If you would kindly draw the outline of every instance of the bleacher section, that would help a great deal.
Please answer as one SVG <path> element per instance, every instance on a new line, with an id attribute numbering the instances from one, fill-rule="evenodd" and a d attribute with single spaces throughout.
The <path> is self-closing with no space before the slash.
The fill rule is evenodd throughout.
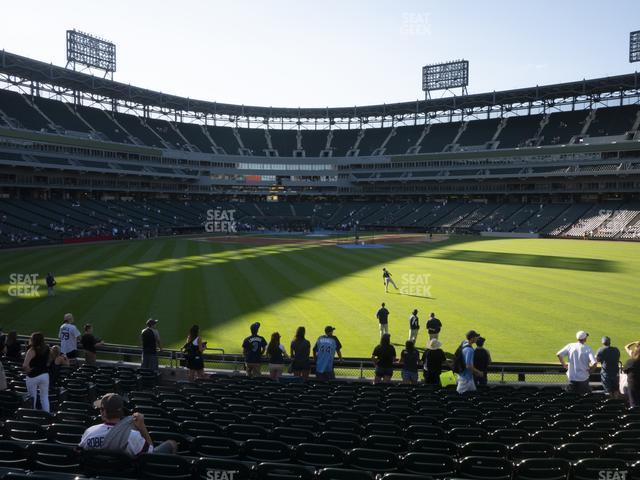
<path id="1" fill-rule="evenodd" d="M 414 147 L 425 128 L 424 124 L 416 126 L 408 126 L 396 127 L 394 135 L 390 138 L 385 147 L 385 154 L 405 154 L 409 148 Z"/>
<path id="2" fill-rule="evenodd" d="M 325 150 L 329 130 L 302 130 L 302 147 L 305 152 L 305 156 L 310 157 L 319 157 L 321 151 Z"/>
<path id="3" fill-rule="evenodd" d="M 115 123 L 113 121 L 106 113 L 106 112 L 99 109 L 82 106 L 77 106 L 76 110 L 93 128 L 105 140 L 121 143 L 133 143 L 125 131 Z"/>
<path id="4" fill-rule="evenodd" d="M 574 480 L 601 479 L 600 472 L 630 480 L 640 479 L 640 446 L 639 413 L 628 409 L 622 399 L 598 395 L 577 396 L 557 386 L 546 387 L 497 385 L 461 397 L 452 389 L 430 385 L 374 384 L 341 380 L 327 382 L 289 383 L 218 374 L 191 383 L 162 380 L 151 371 L 113 364 L 62 369 L 50 395 L 52 414 L 24 407 L 25 380 L 19 365 L 4 361 L 9 389 L 0 395 L 4 437 L 0 442 L 0 475 L 9 480 L 70 480 L 79 475 L 117 480 L 124 478 L 141 478 L 149 480 L 212 480 L 212 472 L 233 472 L 232 480 L 409 480 L 413 479 L 542 480 Z M 80 451 L 76 448 L 85 429 L 102 421 L 92 402 L 94 397 L 118 390 L 123 395 L 126 411 L 142 413 L 151 438 L 156 445 L 170 438 L 177 443 L 177 454 L 144 454 L 134 459 L 103 450 Z"/>
<path id="5" fill-rule="evenodd" d="M 294 152 L 297 148 L 297 130 L 284 130 L 270 129 L 269 133 L 271 137 L 272 147 L 277 150 L 280 156 L 290 157 L 294 157 Z"/>
<path id="6" fill-rule="evenodd" d="M 265 151 L 268 147 L 264 129 L 237 128 L 237 130 L 242 141 L 245 147 L 251 151 L 251 155 L 260 156 L 264 156 L 266 155 Z"/>
<path id="7" fill-rule="evenodd" d="M 238 155 L 240 146 L 234 133 L 232 128 L 228 127 L 223 127 L 207 126 L 206 129 L 217 146 L 223 149 L 225 153 L 232 155 Z"/>
<path id="8" fill-rule="evenodd" d="M 6 114 L 9 118 L 13 119 L 16 127 L 39 131 L 41 130 L 50 131 L 51 127 L 46 119 L 36 110 L 27 103 L 27 97 L 12 91 L 4 90 L 0 90 L 0 110 Z"/>
<path id="9" fill-rule="evenodd" d="M 200 151 L 204 153 L 213 153 L 214 151 L 213 146 L 203 131 L 203 126 L 197 124 L 177 123 L 176 126 L 191 145 L 196 147 Z"/>
<path id="10" fill-rule="evenodd" d="M 543 117 L 542 115 L 530 115 L 525 116 L 513 116 L 508 118 L 505 126 L 500 132 L 496 140 L 499 141 L 498 148 L 512 148 L 528 146 L 532 146 L 535 142 L 532 141 L 535 137 L 540 127 L 540 123 Z"/>
<path id="11" fill-rule="evenodd" d="M 444 147 L 452 143 L 458 132 L 461 124 L 457 122 L 455 123 L 437 123 L 431 124 L 428 134 L 424 138 L 421 144 L 420 152 L 431 153 L 443 152 Z"/>
<path id="12" fill-rule="evenodd" d="M 332 137 L 331 144 L 332 156 L 337 157 L 341 157 L 346 156 L 348 151 L 352 149 L 355 145 L 359 132 L 358 130 L 332 130 Z"/>
<path id="13" fill-rule="evenodd" d="M 161 148 L 166 148 L 161 139 L 147 126 L 143 125 L 142 121 L 138 116 L 128 114 L 116 113 L 114 116 L 116 120 L 125 130 L 142 144 L 149 146 Z"/>
<path id="14" fill-rule="evenodd" d="M 392 129 L 386 127 L 384 128 L 371 128 L 363 130 L 364 134 L 363 138 L 360 141 L 358 147 L 359 152 L 358 153 L 359 156 L 367 156 L 372 155 L 376 150 L 380 148 Z"/>
<path id="15" fill-rule="evenodd" d="M 581 111 L 555 112 L 550 115 L 548 123 L 544 127 L 540 134 L 542 138 L 540 143 L 543 145 L 559 145 L 569 143 L 572 137 L 580 134 L 586 120 L 588 112 L 583 110 Z"/>
<path id="16" fill-rule="evenodd" d="M 491 140 L 495 133 L 501 120 L 493 118 L 495 119 L 481 120 L 472 120 L 468 122 L 457 143 L 462 146 L 482 146 Z"/>
<path id="17" fill-rule="evenodd" d="M 600 108 L 596 110 L 596 115 L 594 119 L 591 123 L 586 133 L 590 136 L 595 137 L 601 136 L 620 135 L 625 133 L 631 130 L 637 118 L 637 115 L 640 110 L 640 105 L 627 105 L 619 107 Z"/>

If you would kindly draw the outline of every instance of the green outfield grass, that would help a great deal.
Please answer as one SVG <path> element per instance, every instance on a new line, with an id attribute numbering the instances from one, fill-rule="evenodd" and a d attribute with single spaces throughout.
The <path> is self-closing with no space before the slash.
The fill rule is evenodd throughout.
<path id="1" fill-rule="evenodd" d="M 640 244 L 631 243 L 540 239 L 482 239 L 470 236 L 439 243 L 391 246 L 383 249 L 343 249 L 334 244 L 267 246 L 225 245 L 180 238 L 44 248 L 0 252 L 0 327 L 26 333 L 38 330 L 55 337 L 64 312 L 73 312 L 79 326 L 90 321 L 97 335 L 110 342 L 137 344 L 139 333 L 149 315 L 160 319 L 160 332 L 166 345 L 181 346 L 191 323 L 199 323 L 210 346 L 237 353 L 251 323 L 260 320 L 264 337 L 278 330 L 288 344 L 297 326 L 306 325 L 309 339 L 320 335 L 327 324 L 335 326 L 346 356 L 369 356 L 379 337 L 375 311 L 383 300 L 390 310 L 390 329 L 393 343 L 403 343 L 408 334 L 408 316 L 413 308 L 419 309 L 422 324 L 433 310 L 444 323 L 442 337 L 447 351 L 452 351 L 468 329 L 481 331 L 496 361 L 554 362 L 554 353 L 582 329 L 589 331 L 594 348 L 603 334 L 610 335 L 618 345 L 640 338 Z M 55 297 L 47 299 L 45 286 L 40 287 L 40 297 L 20 298 L 9 296 L 11 274 L 39 273 L 41 285 L 48 270 L 55 273 L 59 284 Z M 385 294 L 380 272 L 385 265 L 403 292 Z M 423 348 L 427 337 L 423 328 L 417 341 Z"/>

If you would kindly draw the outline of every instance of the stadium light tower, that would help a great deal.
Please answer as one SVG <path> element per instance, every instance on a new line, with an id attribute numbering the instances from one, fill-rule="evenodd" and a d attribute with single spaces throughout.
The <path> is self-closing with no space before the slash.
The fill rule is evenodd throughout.
<path id="1" fill-rule="evenodd" d="M 74 30 L 67 30 L 66 35 L 67 61 L 67 69 L 71 63 L 75 71 L 77 64 L 90 69 L 94 68 L 104 71 L 104 77 L 110 74 L 113 81 L 113 74 L 116 70 L 116 47 L 114 43 L 86 33 L 78 31 Z"/>
<path id="2" fill-rule="evenodd" d="M 640 30 L 630 32 L 629 55 L 629 62 L 631 63 L 640 61 Z"/>
<path id="3" fill-rule="evenodd" d="M 460 87 L 463 95 L 467 93 L 469 61 L 465 60 L 450 61 L 450 62 L 427 65 L 422 68 L 422 89 L 425 93 L 427 99 L 429 99 L 432 91 L 443 90 L 451 91 L 453 89 Z"/>

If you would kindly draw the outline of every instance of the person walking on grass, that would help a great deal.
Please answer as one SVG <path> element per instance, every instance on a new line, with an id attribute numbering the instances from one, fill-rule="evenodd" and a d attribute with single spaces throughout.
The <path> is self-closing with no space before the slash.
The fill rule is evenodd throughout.
<path id="1" fill-rule="evenodd" d="M 393 365 L 397 358 L 395 349 L 391 343 L 389 334 L 384 334 L 380 340 L 380 344 L 373 349 L 372 358 L 375 368 L 375 375 L 373 383 L 375 384 L 382 383 L 390 383 L 393 375 Z"/>
<path id="2" fill-rule="evenodd" d="M 270 378 L 277 381 L 281 376 L 284 370 L 285 359 L 288 358 L 285 347 L 281 343 L 280 339 L 281 339 L 279 332 L 274 332 L 267 347 L 266 351 L 269 362 L 268 369 L 269 367 Z"/>
<path id="3" fill-rule="evenodd" d="M 202 356 L 208 342 L 201 340 L 199 333 L 199 325 L 193 325 L 190 329 L 185 345 L 183 347 L 183 351 L 185 354 L 186 366 L 188 369 L 188 380 L 193 381 L 199 378 L 204 378 L 204 360 Z"/>
<path id="4" fill-rule="evenodd" d="M 304 326 L 300 326 L 296 331 L 295 337 L 290 346 L 290 351 L 292 360 L 291 367 L 291 371 L 294 376 L 301 377 L 306 381 L 308 379 L 310 371 L 310 355 L 311 349 L 310 342 L 305 338 L 306 330 Z"/>
<path id="5" fill-rule="evenodd" d="M 426 327 L 429 335 L 429 339 L 438 339 L 440 331 L 441 331 L 442 325 L 441 321 L 436 317 L 434 312 L 430 312 L 430 317 L 426 324 Z"/>
<path id="6" fill-rule="evenodd" d="M 557 356 L 562 366 L 567 372 L 567 376 L 569 381 L 568 390 L 576 393 L 580 395 L 586 394 L 591 392 L 591 388 L 589 382 L 589 378 L 591 369 L 596 363 L 596 359 L 592 349 L 586 344 L 589 334 L 584 331 L 577 331 L 576 336 L 577 342 L 570 343 L 557 352 Z M 568 357 L 568 363 L 564 361 Z"/>
<path id="7" fill-rule="evenodd" d="M 389 333 L 388 323 L 389 311 L 386 307 L 384 302 L 383 302 L 377 312 L 376 316 L 379 322 L 380 338 L 384 335 Z"/>
<path id="8" fill-rule="evenodd" d="M 48 292 L 48 296 L 55 296 L 55 294 L 54 289 L 57 283 L 52 273 L 50 271 L 45 278 Z"/>
<path id="9" fill-rule="evenodd" d="M 395 283 L 391 277 L 391 273 L 385 268 L 383 268 L 383 281 L 385 288 L 385 292 L 388 293 L 388 288 L 390 283 L 397 291 L 399 289 L 398 288 Z"/>
<path id="10" fill-rule="evenodd" d="M 419 326 L 418 310 L 414 309 L 409 319 L 409 336 L 408 340 L 413 342 L 415 346 L 418 336 L 420 325 Z"/>

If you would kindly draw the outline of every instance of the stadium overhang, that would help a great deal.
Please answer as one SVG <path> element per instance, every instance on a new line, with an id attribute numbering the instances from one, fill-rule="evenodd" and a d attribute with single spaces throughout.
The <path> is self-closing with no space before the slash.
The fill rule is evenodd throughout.
<path id="1" fill-rule="evenodd" d="M 411 122 L 423 119 L 456 114 L 463 116 L 500 114 L 515 109 L 545 108 L 580 102 L 595 103 L 607 98 L 622 101 L 625 95 L 637 97 L 640 93 L 640 76 L 638 72 L 608 77 L 510 90 L 388 104 L 348 107 L 302 108 L 267 107 L 232 104 L 197 100 L 146 89 L 75 71 L 4 51 L 0 52 L 0 80 L 38 94 L 49 87 L 59 95 L 67 95 L 71 98 L 89 97 L 96 103 L 103 102 L 105 106 L 121 104 L 130 109 L 140 108 L 145 116 L 157 109 L 167 116 L 218 119 L 224 118 L 230 123 L 238 123 L 239 119 L 261 119 L 260 123 L 297 126 L 317 124 L 319 120 L 330 126 L 337 123 L 355 127 L 368 123 L 368 119 L 378 119 L 378 123 L 390 125 L 396 122 Z"/>

